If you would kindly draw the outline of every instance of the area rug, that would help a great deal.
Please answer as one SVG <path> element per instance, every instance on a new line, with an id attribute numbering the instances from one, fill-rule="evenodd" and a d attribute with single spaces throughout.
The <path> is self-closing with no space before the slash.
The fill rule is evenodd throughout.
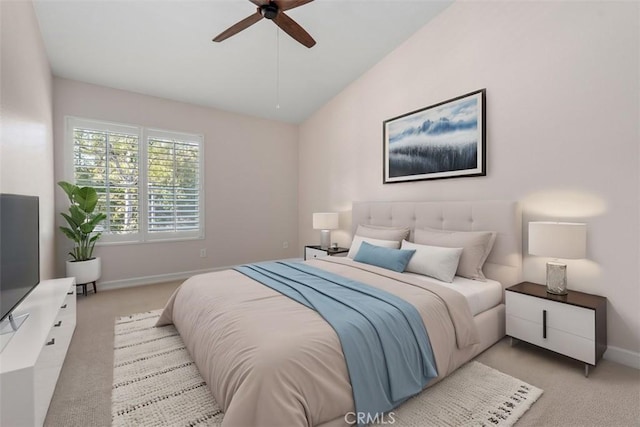
<path id="1" fill-rule="evenodd" d="M 155 311 L 136 314 L 116 319 L 114 345 L 114 375 L 112 395 L 112 426 L 221 426 L 223 415 L 220 407 L 215 401 L 187 351 L 181 338 L 173 326 L 153 327 L 161 311 Z M 471 361 L 442 381 L 413 398 L 383 417 L 372 421 L 397 427 L 455 426 L 512 426 L 542 394 L 543 390 L 475 361 Z"/>

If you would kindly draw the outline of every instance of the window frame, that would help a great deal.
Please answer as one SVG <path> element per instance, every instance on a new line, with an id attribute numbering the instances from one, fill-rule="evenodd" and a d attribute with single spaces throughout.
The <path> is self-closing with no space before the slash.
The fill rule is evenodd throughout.
<path id="1" fill-rule="evenodd" d="M 105 132 L 117 132 L 138 135 L 138 191 L 139 197 L 138 216 L 139 220 L 137 233 L 113 234 L 109 232 L 103 232 L 102 237 L 96 242 L 97 246 L 150 243 L 157 242 L 170 242 L 196 240 L 201 240 L 205 238 L 205 201 L 204 180 L 205 176 L 204 165 L 205 149 L 204 136 L 200 134 L 174 131 L 157 128 L 83 118 L 72 116 L 65 116 L 64 154 L 64 180 L 75 183 L 74 140 L 74 128 L 88 129 Z M 150 232 L 148 228 L 149 222 L 148 214 L 149 210 L 149 204 L 147 187 L 148 179 L 148 150 L 149 138 L 161 137 L 197 143 L 199 148 L 198 167 L 198 193 L 199 207 L 198 230 L 182 231 L 166 231 Z"/>

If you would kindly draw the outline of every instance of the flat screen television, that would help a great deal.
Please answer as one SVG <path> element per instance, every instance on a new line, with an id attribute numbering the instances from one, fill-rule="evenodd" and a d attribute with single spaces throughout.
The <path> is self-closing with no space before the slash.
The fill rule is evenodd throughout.
<path id="1" fill-rule="evenodd" d="M 12 312 L 38 284 L 40 275 L 39 248 L 39 198 L 35 196 L 30 196 L 10 194 L 0 194 L 0 323 L 9 316 Z"/>

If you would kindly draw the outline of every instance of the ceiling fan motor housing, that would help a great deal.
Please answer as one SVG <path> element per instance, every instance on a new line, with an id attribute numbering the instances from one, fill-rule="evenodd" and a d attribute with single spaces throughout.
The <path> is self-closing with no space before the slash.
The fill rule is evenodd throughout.
<path id="1" fill-rule="evenodd" d="M 273 3 L 269 3 L 269 4 L 261 6 L 260 11 L 264 18 L 271 20 L 272 20 L 277 16 L 278 12 L 278 6 Z"/>
<path id="2" fill-rule="evenodd" d="M 220 42 L 244 30 L 254 24 L 265 18 L 271 21 L 295 40 L 306 47 L 311 48 L 316 44 L 315 40 L 297 23 L 284 12 L 291 9 L 307 4 L 314 0 L 248 0 L 253 4 L 257 6 L 257 10 L 251 15 L 233 25 L 221 33 L 212 40 L 215 42 Z"/>

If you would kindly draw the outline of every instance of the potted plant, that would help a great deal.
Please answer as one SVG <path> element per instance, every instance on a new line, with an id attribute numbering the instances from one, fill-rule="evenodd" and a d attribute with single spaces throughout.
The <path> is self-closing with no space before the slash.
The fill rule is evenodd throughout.
<path id="1" fill-rule="evenodd" d="M 101 265 L 100 258 L 93 257 L 93 252 L 96 242 L 102 234 L 95 231 L 96 226 L 107 217 L 104 213 L 94 213 L 98 199 L 96 190 L 91 187 L 80 187 L 61 180 L 58 184 L 65 192 L 70 200 L 69 213 L 61 213 L 69 227 L 61 226 L 61 230 L 74 244 L 73 250 L 69 254 L 73 259 L 66 262 L 66 273 L 68 277 L 75 277 L 77 284 L 95 283 L 101 275 Z"/>

